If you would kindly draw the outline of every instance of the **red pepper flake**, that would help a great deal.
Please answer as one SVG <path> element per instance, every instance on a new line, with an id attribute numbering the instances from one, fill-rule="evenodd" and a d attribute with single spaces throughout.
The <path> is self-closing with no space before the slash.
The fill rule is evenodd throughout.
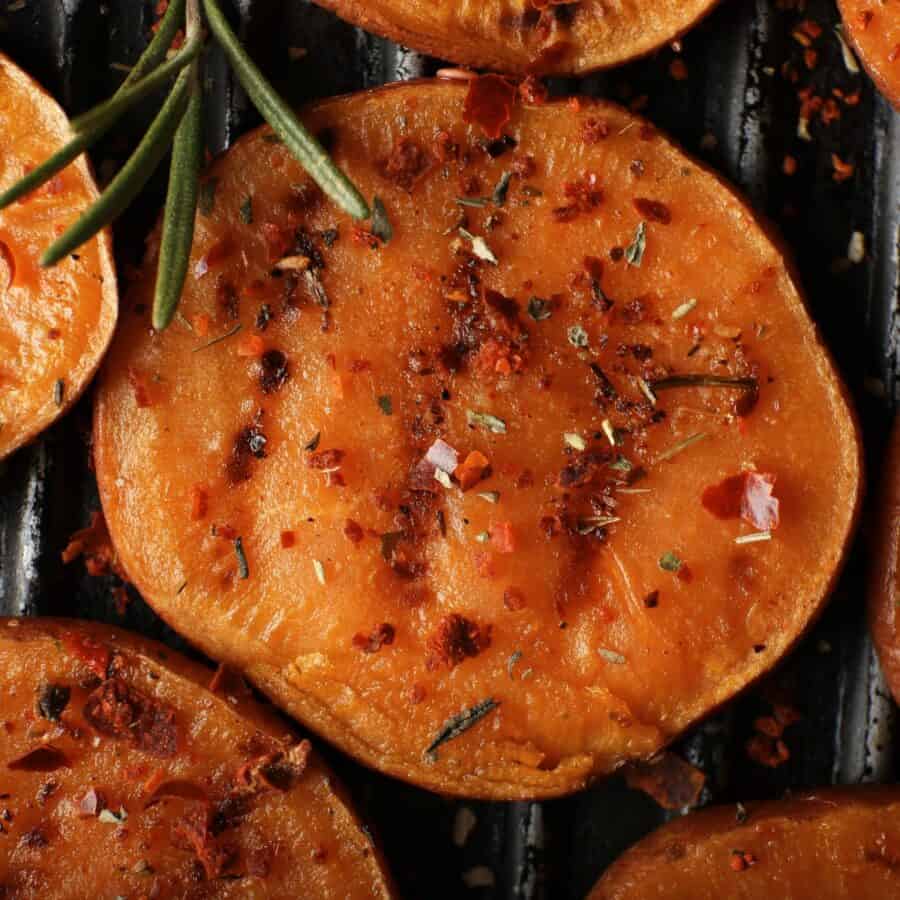
<path id="1" fill-rule="evenodd" d="M 515 612 L 524 609 L 527 605 L 524 593 L 519 589 L 515 587 L 508 587 L 504 592 L 503 599 L 504 605 L 507 610 Z"/>
<path id="2" fill-rule="evenodd" d="M 237 349 L 237 356 L 244 358 L 260 358 L 265 352 L 265 343 L 262 337 L 255 335 L 246 335 L 239 343 Z"/>
<path id="3" fill-rule="evenodd" d="M 194 521 L 201 521 L 206 517 L 208 510 L 208 493 L 205 486 L 197 484 L 192 487 L 191 494 L 191 519 Z"/>
<path id="4" fill-rule="evenodd" d="M 421 148 L 419 144 L 409 138 L 402 138 L 394 146 L 390 156 L 380 162 L 380 171 L 384 178 L 401 188 L 408 191 L 412 189 L 415 183 L 431 167 L 431 161 L 427 152 Z"/>
<path id="5" fill-rule="evenodd" d="M 518 88 L 519 96 L 524 103 L 536 105 L 542 105 L 547 102 L 549 92 L 545 84 L 537 77 L 533 75 L 529 75 L 520 83 Z"/>
<path id="6" fill-rule="evenodd" d="M 492 548 L 500 553 L 507 554 L 513 553 L 516 548 L 516 544 L 514 530 L 511 522 L 506 521 L 492 525 L 489 531 Z"/>
<path id="7" fill-rule="evenodd" d="M 61 640 L 63 648 L 69 653 L 85 664 L 100 678 L 105 678 L 111 657 L 110 648 L 96 641 L 91 637 L 80 632 L 69 631 L 62 633 Z"/>
<path id="8" fill-rule="evenodd" d="M 473 621 L 459 614 L 454 613 L 444 617 L 436 630 L 428 640 L 429 655 L 426 660 L 426 665 L 429 670 L 434 670 L 443 664 L 452 669 L 469 658 L 476 657 L 491 644 L 491 625 L 484 629 Z"/>
<path id="9" fill-rule="evenodd" d="M 219 878 L 229 863 L 231 854 L 218 844 L 211 828 L 212 811 L 206 807 L 193 811 L 179 820 L 175 827 L 176 833 L 186 840 L 193 849 L 209 881 Z"/>
<path id="10" fill-rule="evenodd" d="M 734 871 L 739 872 L 744 871 L 756 864 L 758 860 L 754 854 L 750 852 L 739 850 L 731 850 L 730 866 Z"/>
<path id="11" fill-rule="evenodd" d="M 471 451 L 463 462 L 453 473 L 462 491 L 466 491 L 473 487 L 481 481 L 484 474 L 490 466 L 490 461 L 481 451 Z"/>
<path id="12" fill-rule="evenodd" d="M 775 481 L 775 475 L 748 471 L 735 476 L 730 476 L 719 483 L 706 488 L 701 497 L 702 505 L 717 518 L 724 519 L 741 518 L 761 531 L 771 531 L 778 527 L 780 511 L 780 501 L 773 493 Z"/>
<path id="13" fill-rule="evenodd" d="M 353 646 L 361 650 L 366 653 L 371 654 L 378 652 L 382 647 L 393 644 L 396 632 L 394 627 L 388 623 L 381 623 L 373 628 L 369 635 L 358 633 L 352 639 Z"/>
<path id="14" fill-rule="evenodd" d="M 290 530 L 283 530 L 280 535 L 280 541 L 282 549 L 288 549 L 294 546 L 296 542 L 296 537 L 294 532 Z"/>
<path id="15" fill-rule="evenodd" d="M 112 572 L 124 578 L 124 573 L 119 564 L 118 557 L 113 547 L 103 513 L 99 510 L 92 513 L 90 524 L 74 533 L 62 553 L 63 564 L 69 564 L 80 556 L 84 556 L 87 572 L 93 576 L 101 576 Z"/>
<path id="16" fill-rule="evenodd" d="M 152 406 L 147 381 L 144 375 L 129 366 L 128 371 L 128 379 L 134 393 L 135 401 L 138 408 L 148 408 Z"/>
<path id="17" fill-rule="evenodd" d="M 834 170 L 832 178 L 835 182 L 840 183 L 846 181 L 852 177 L 855 171 L 855 165 L 845 162 L 836 154 L 832 153 L 831 159 Z"/>
<path id="18" fill-rule="evenodd" d="M 98 733 L 115 738 L 126 738 L 142 750 L 158 757 L 170 757 L 176 754 L 178 743 L 174 709 L 147 696 L 115 677 L 106 680 L 88 697 L 83 713 L 86 720 Z"/>
<path id="19" fill-rule="evenodd" d="M 627 785 L 633 789 L 641 790 L 653 799 L 662 809 L 673 810 L 696 806 L 699 801 L 706 779 L 705 774 L 672 752 L 664 752 L 658 759 L 647 762 L 640 761 L 632 763 L 626 767 L 624 775 Z"/>
<path id="20" fill-rule="evenodd" d="M 471 80 L 464 106 L 463 119 L 466 123 L 478 125 L 489 139 L 496 140 L 501 136 L 504 127 L 510 120 L 517 93 L 516 85 L 507 78 L 494 74 L 487 74 Z"/>

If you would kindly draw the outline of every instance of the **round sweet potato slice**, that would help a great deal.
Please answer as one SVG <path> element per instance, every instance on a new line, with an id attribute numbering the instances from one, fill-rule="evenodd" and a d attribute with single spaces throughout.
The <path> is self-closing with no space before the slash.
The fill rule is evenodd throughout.
<path id="1" fill-rule="evenodd" d="M 118 301 L 110 235 L 104 232 L 54 269 L 42 269 L 39 264 L 40 253 L 58 236 L 60 227 L 70 224 L 98 195 L 87 161 L 82 157 L 37 191 L 0 212 L 0 460 L 45 429 L 75 401 L 92 378 L 112 336 L 116 320 Z M 65 144 L 70 132 L 67 117 L 52 98 L 7 58 L 0 53 L 0 192 Z"/>
<path id="2" fill-rule="evenodd" d="M 611 4 L 605 0 L 440 0 L 426 3 L 415 0 L 316 0 L 319 4 L 359 26 L 426 53 L 458 63 L 516 73 L 576 75 L 621 64 L 655 50 L 685 33 L 714 7 L 718 0 L 630 0 Z"/>
<path id="3" fill-rule="evenodd" d="M 895 423 L 882 476 L 880 507 L 874 535 L 875 541 L 869 593 L 869 617 L 874 641 L 884 674 L 895 699 L 900 700 L 900 624 L 898 620 L 898 605 L 900 601 L 900 573 L 897 568 L 900 563 L 900 424 Z"/>
<path id="4" fill-rule="evenodd" d="M 739 198 L 645 122 L 612 105 L 588 102 L 516 107 L 501 137 L 491 142 L 463 121 L 467 87 L 437 82 L 399 86 L 322 103 L 305 116 L 367 195 L 381 197 L 372 230 L 361 229 L 323 201 L 266 130 L 245 138 L 210 170 L 190 276 L 177 325 L 160 335 L 147 325 L 155 240 L 101 381 L 95 420 L 95 463 L 110 533 L 130 578 L 165 619 L 211 655 L 242 669 L 277 703 L 348 752 L 376 768 L 439 791 L 502 798 L 563 794 L 633 758 L 647 757 L 774 664 L 809 624 L 830 588 L 854 523 L 860 487 L 859 447 L 847 401 L 782 255 Z"/>
<path id="5" fill-rule="evenodd" d="M 720 898 L 816 900 L 879 900 L 900 895 L 900 788 L 894 787 L 828 789 L 785 801 L 712 808 L 684 817 L 659 829 L 621 856 L 606 872 L 589 896 L 589 900 L 716 900 Z"/>
<path id="6" fill-rule="evenodd" d="M 154 642 L 105 626 L 64 620 L 0 619 L 0 661 L 4 674 L 0 690 L 0 893 L 13 897 L 80 898 L 107 896 L 150 897 L 385 898 L 393 896 L 377 852 L 308 745 L 291 734 L 282 720 L 253 700 L 245 684 L 222 670 L 215 673 Z"/>
<path id="7" fill-rule="evenodd" d="M 838 0 L 844 24 L 844 32 L 854 46 L 867 70 L 878 87 L 893 106 L 900 111 L 900 4 L 895 0 Z"/>

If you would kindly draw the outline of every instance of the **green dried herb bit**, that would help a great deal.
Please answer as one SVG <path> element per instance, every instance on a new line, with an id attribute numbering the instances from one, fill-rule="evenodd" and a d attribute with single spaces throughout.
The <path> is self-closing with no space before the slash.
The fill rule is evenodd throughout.
<path id="1" fill-rule="evenodd" d="M 318 432 L 304 445 L 303 449 L 308 452 L 314 452 L 318 447 L 321 440 L 321 434 L 322 433 Z"/>
<path id="2" fill-rule="evenodd" d="M 497 708 L 500 704 L 492 698 L 488 698 L 447 720 L 435 738 L 425 751 L 426 758 L 432 762 L 437 761 L 437 750 L 443 745 L 459 737 Z"/>
<path id="3" fill-rule="evenodd" d="M 123 824 L 128 818 L 127 810 L 121 805 L 118 813 L 117 813 L 108 808 L 102 809 L 98 815 L 98 821 L 104 824 L 119 825 Z"/>
<path id="4" fill-rule="evenodd" d="M 568 328 L 567 333 L 568 340 L 571 345 L 579 349 L 586 349 L 589 345 L 589 338 L 587 332 L 579 323 Z"/>
<path id="5" fill-rule="evenodd" d="M 520 650 L 515 650 L 508 659 L 507 666 L 507 671 L 510 678 L 514 679 L 514 672 L 515 668 L 523 656 L 523 652 Z"/>
<path id="6" fill-rule="evenodd" d="M 380 197 L 375 196 L 373 200 L 372 225 L 371 233 L 384 244 L 389 243 L 393 236 L 393 229 L 388 216 L 386 208 Z"/>
<path id="7" fill-rule="evenodd" d="M 529 299 L 527 309 L 528 314 L 534 321 L 543 321 L 552 317 L 552 302 L 534 296 Z"/>
<path id="8" fill-rule="evenodd" d="M 246 225 L 252 225 L 254 220 L 253 207 L 253 200 L 252 196 L 247 196 L 240 208 L 240 215 L 241 221 Z"/>
<path id="9" fill-rule="evenodd" d="M 211 177 L 203 182 L 200 186 L 199 191 L 199 209 L 201 214 L 205 217 L 209 217 L 213 212 L 215 208 L 216 196 L 219 184 L 219 178 L 215 177 Z"/>
<path id="10" fill-rule="evenodd" d="M 377 402 L 380 409 L 385 416 L 391 416 L 393 413 L 393 406 L 391 397 L 387 395 L 378 396 Z"/>
<path id="11" fill-rule="evenodd" d="M 692 435 L 660 454 L 657 459 L 657 462 L 661 462 L 668 461 L 694 444 L 704 439 L 709 435 L 705 432 L 699 432 Z"/>
<path id="12" fill-rule="evenodd" d="M 512 176 L 512 172 L 504 172 L 494 190 L 492 196 L 492 201 L 496 206 L 501 207 L 505 205 Z"/>
<path id="13" fill-rule="evenodd" d="M 240 332 L 243 324 L 239 323 L 227 332 L 214 338 L 207 342 L 199 346 L 194 348 L 192 352 L 196 353 L 211 347 L 235 335 Z"/>
<path id="14" fill-rule="evenodd" d="M 660 568 L 665 571 L 675 573 L 679 572 L 683 565 L 683 561 L 672 551 L 668 551 L 660 557 L 658 563 Z"/>
<path id="15" fill-rule="evenodd" d="M 61 407 L 63 405 L 65 390 L 65 383 L 64 379 L 59 379 L 54 383 L 53 398 L 54 402 L 57 407 Z"/>
<path id="16" fill-rule="evenodd" d="M 626 662 L 626 658 L 621 654 L 606 648 L 601 648 L 597 651 L 601 657 L 608 662 L 617 665 L 624 665 Z"/>
<path id="17" fill-rule="evenodd" d="M 698 300 L 691 298 L 678 306 L 672 313 L 672 319 L 677 321 L 688 315 L 698 304 Z"/>
<path id="18" fill-rule="evenodd" d="M 625 250 L 625 259 L 628 264 L 635 267 L 640 267 L 642 263 L 646 247 L 646 242 L 647 228 L 646 224 L 643 220 L 638 226 L 633 241 Z"/>
<path id="19" fill-rule="evenodd" d="M 482 197 L 459 197 L 455 199 L 457 204 L 464 207 L 475 208 L 483 208 L 487 207 L 490 201 L 486 198 Z"/>
<path id="20" fill-rule="evenodd" d="M 313 559 L 312 563 L 315 575 L 320 584 L 324 586 L 326 583 L 326 578 L 324 565 L 319 559 Z"/>
<path id="21" fill-rule="evenodd" d="M 468 425 L 482 427 L 495 434 L 507 434 L 507 425 L 503 420 L 489 413 L 467 410 L 466 412 Z"/>
<path id="22" fill-rule="evenodd" d="M 248 561 L 243 547 L 242 538 L 239 537 L 234 540 L 234 548 L 238 563 L 238 571 L 239 577 L 243 580 L 248 579 L 250 574 Z"/>
<path id="23" fill-rule="evenodd" d="M 484 492 L 480 492 L 476 495 L 478 497 L 486 502 L 493 504 L 498 504 L 501 496 L 499 491 L 486 491 Z"/>
<path id="24" fill-rule="evenodd" d="M 563 434 L 564 443 L 569 447 L 579 452 L 583 452 L 587 447 L 587 443 L 581 435 L 573 432 Z"/>

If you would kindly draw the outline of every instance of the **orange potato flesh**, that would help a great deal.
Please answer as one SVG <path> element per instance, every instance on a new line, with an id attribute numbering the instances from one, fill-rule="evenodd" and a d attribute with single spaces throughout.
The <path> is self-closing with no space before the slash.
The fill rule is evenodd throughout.
<path id="1" fill-rule="evenodd" d="M 386 898 L 392 895 L 372 844 L 314 756 L 303 766 L 308 747 L 288 734 L 283 722 L 244 693 L 235 695 L 227 681 L 213 693 L 209 686 L 214 673 L 157 644 L 109 627 L 71 621 L 1 619 L 0 658 L 4 673 L 0 709 L 0 894 L 24 898 L 151 897 Z M 96 706 L 94 699 L 114 685 L 140 717 Z M 244 778 L 241 769 L 249 762 L 255 775 Z M 118 731 L 112 724 L 121 715 Z"/>
<path id="2" fill-rule="evenodd" d="M 860 465 L 856 432 L 844 395 L 782 256 L 745 206 L 722 183 L 631 113 L 603 103 L 517 107 L 506 132 L 518 145 L 492 159 L 479 132 L 461 122 L 466 88 L 433 81 L 324 102 L 306 115 L 366 195 L 382 197 L 395 235 L 379 250 L 335 208 L 314 198 L 302 173 L 264 130 L 247 137 L 212 168 L 216 208 L 199 219 L 191 272 L 180 309 L 186 320 L 158 335 L 149 330 L 153 246 L 101 381 L 95 423 L 95 465 L 109 530 L 129 576 L 161 616 L 212 656 L 239 667 L 278 704 L 351 754 L 379 769 L 441 792 L 499 798 L 561 795 L 633 758 L 645 758 L 775 663 L 819 610 L 844 553 L 859 499 Z M 713 517 L 699 502 L 704 489 L 751 467 L 776 475 L 782 522 L 769 542 L 734 544 L 754 527 Z M 654 408 L 640 389 L 639 373 L 738 373 L 756 371 L 760 398 L 748 416 L 735 417 L 740 390 L 708 388 L 661 389 Z M 471 460 L 442 485 L 428 476 L 424 492 L 411 475 L 438 438 Z M 666 204 L 672 223 L 648 222 L 641 266 L 620 259 L 642 222 L 635 197 Z M 499 705 L 432 756 L 425 753 L 446 721 L 492 698 Z M 564 188 L 599 174 L 600 205 L 572 216 Z M 505 205 L 460 206 L 464 189 L 486 197 L 512 171 Z M 339 233 L 286 249 L 272 239 L 279 229 Z M 591 455 L 605 461 L 583 487 L 558 484 Z M 461 216 L 496 260 L 483 261 L 456 229 Z M 400 161 L 431 158 L 431 167 L 412 182 Z M 551 315 L 537 321 L 525 310 L 530 297 L 545 298 Z M 592 364 L 607 377 L 619 400 L 605 400 Z M 325 264 L 308 280 L 299 250 Z M 273 278 L 272 246 L 292 269 Z M 631 485 L 619 454 L 647 475 Z M 661 568 L 671 551 L 685 563 L 678 574 Z M 618 521 L 597 532 L 591 525 L 611 511 Z M 435 156 L 448 140 L 459 148 L 442 163 Z M 312 298 L 319 284 L 332 304 L 326 311 Z M 246 579 L 234 546 L 237 536 L 247 560 Z M 603 427 L 620 429 L 614 453 Z"/>
<path id="3" fill-rule="evenodd" d="M 846 36 L 850 39 L 860 56 L 862 62 L 878 87 L 895 108 L 900 109 L 900 0 L 839 0 Z"/>
<path id="4" fill-rule="evenodd" d="M 716 5 L 717 0 L 627 0 L 610 4 L 607 0 L 571 0 L 563 4 L 517 0 L 438 0 L 424 3 L 419 0 L 316 0 L 319 4 L 359 26 L 429 54 L 463 64 L 515 73 L 580 74 L 617 65 L 653 51 L 683 34 Z"/>
<path id="5" fill-rule="evenodd" d="M 0 212 L 0 460 L 43 430 L 74 402 L 93 376 L 113 334 L 117 311 L 117 293 L 110 238 L 105 232 L 53 269 L 42 269 L 38 263 L 42 252 L 98 195 L 88 164 L 83 156 L 43 187 Z M 66 143 L 71 131 L 66 117 L 54 100 L 10 61 L 0 53 L 0 192 L 6 189 Z"/>
<path id="6" fill-rule="evenodd" d="M 900 585 L 898 581 L 898 565 L 900 561 L 900 426 L 895 424 L 884 468 L 880 498 L 880 508 L 874 537 L 875 541 L 869 593 L 869 618 L 874 641 L 884 674 L 895 699 L 900 699 L 900 632 L 898 628 L 898 605 L 900 601 Z"/>
<path id="7" fill-rule="evenodd" d="M 900 789 L 893 787 L 832 789 L 787 801 L 715 808 L 692 814 L 663 827 L 625 853 L 606 872 L 589 896 L 589 900 L 698 900 L 791 898 L 795 900 L 882 900 L 900 895 Z"/>

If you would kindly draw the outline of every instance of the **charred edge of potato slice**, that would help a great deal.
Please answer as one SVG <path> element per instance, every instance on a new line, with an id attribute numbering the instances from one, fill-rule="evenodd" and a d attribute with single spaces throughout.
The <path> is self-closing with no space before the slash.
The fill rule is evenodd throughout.
<path id="1" fill-rule="evenodd" d="M 23 706 L 24 718 L 0 721 L 0 767 L 7 771 L 0 800 L 0 887 L 15 890 L 21 878 L 36 886 L 44 877 L 41 854 L 52 852 L 54 865 L 67 858 L 73 836 L 79 841 L 71 862 L 79 890 L 94 896 L 110 886 L 89 884 L 106 861 L 94 860 L 78 835 L 87 822 L 99 829 L 99 844 L 108 834 L 120 841 L 122 857 L 143 856 L 140 865 L 115 871 L 148 890 L 156 881 L 160 897 L 184 896 L 184 879 L 239 886 L 233 867 L 246 868 L 252 885 L 265 885 L 267 896 L 297 896 L 282 879 L 304 869 L 309 897 L 391 898 L 396 895 L 379 850 L 351 807 L 349 795 L 279 714 L 255 700 L 245 684 L 224 669 L 215 672 L 156 642 L 111 626 L 78 620 L 0 617 L 0 656 L 7 655 L 17 676 L 4 717 Z M 291 821 L 294 835 L 310 835 L 300 851 L 267 844 L 261 829 L 275 821 Z M 213 741 L 218 757 L 209 769 L 196 747 Z M 36 801 L 23 791 L 29 778 L 41 782 Z M 300 791 L 313 807 L 298 807 L 291 797 Z M 274 862 L 279 885 L 264 884 Z M 16 827 L 17 815 L 31 826 L 27 833 Z M 206 814 L 208 833 L 193 827 Z M 340 869 L 324 876 L 329 865 Z"/>
<path id="2" fill-rule="evenodd" d="M 898 604 L 900 597 L 898 590 L 898 579 L 900 563 L 900 418 L 894 424 L 882 474 L 878 513 L 875 518 L 874 549 L 870 573 L 868 614 L 874 642 L 885 677 L 895 699 L 900 703 L 900 634 L 898 630 Z"/>
<path id="3" fill-rule="evenodd" d="M 320 698 L 292 682 L 286 668 L 266 663 L 266 642 L 248 636 L 239 647 L 210 631 L 201 638 L 196 632 L 186 636 L 214 657 L 225 659 L 242 669 L 273 700 L 329 740 L 373 768 L 442 793 L 490 799 L 517 799 L 556 796 L 581 789 L 593 779 L 610 773 L 587 753 L 562 758 L 552 768 L 528 767 L 516 761 L 499 760 L 476 771 L 448 771 L 437 765 L 424 764 L 407 752 L 391 753 L 372 746 Z M 745 201 L 717 174 L 691 158 L 666 137 L 656 135 L 670 153 L 682 155 L 722 191 L 721 201 L 739 210 L 757 225 L 779 254 L 794 288 L 789 304 L 793 311 L 803 310 L 805 338 L 815 350 L 815 371 L 808 374 L 819 382 L 840 412 L 834 439 L 841 445 L 848 491 L 840 532 L 835 540 L 834 561 L 822 575 L 822 589 L 810 597 L 797 633 L 776 633 L 765 650 L 750 662 L 739 678 L 723 678 L 712 693 L 686 703 L 652 752 L 659 749 L 768 671 L 791 649 L 821 610 L 839 574 L 858 517 L 862 487 L 862 460 L 857 423 L 846 390 L 835 372 L 831 358 L 804 309 L 793 266 L 782 243 L 767 224 L 751 213 Z M 114 481 L 115 465 L 113 439 L 121 424 L 105 414 L 103 393 L 95 415 L 95 443 L 99 486 L 104 508 L 112 512 L 119 502 Z M 466 88 L 445 83 L 415 82 L 383 88 L 361 95 L 364 101 L 373 103 L 386 96 L 413 96 L 421 90 L 445 91 L 448 97 L 462 97 Z M 136 573 L 137 587 L 175 629 L 186 631 L 171 605 L 164 603 L 153 585 Z M 640 127 L 643 120 L 612 105 L 585 99 L 582 106 L 592 114 L 615 110 Z M 330 109 L 353 98 L 334 99 L 314 109 Z M 260 139 L 260 131 L 242 138 L 240 144 Z M 119 550 L 128 566 L 127 548 L 119 545 Z M 104 387 L 113 375 L 107 367 Z M 110 526 L 115 541 L 117 528 Z"/>
<path id="4" fill-rule="evenodd" d="M 843 23 L 843 34 L 877 88 L 893 107 L 900 113 L 900 37 L 896 47 L 886 46 L 877 56 L 869 49 L 865 31 L 869 26 L 858 19 L 868 11 L 860 8 L 865 5 L 857 0 L 838 0 Z M 875 4 L 876 15 L 885 15 L 881 6 Z M 878 22 L 879 28 L 884 26 Z"/>
<path id="5" fill-rule="evenodd" d="M 118 312 L 118 291 L 111 230 L 106 228 L 87 246 L 97 250 L 100 273 L 84 272 L 71 275 L 82 282 L 97 277 L 101 283 L 99 320 L 75 367 L 62 372 L 58 383 L 36 402 L 32 397 L 27 414 L 32 418 L 29 423 L 16 429 L 15 435 L 7 436 L 11 430 L 8 423 L 0 423 L 0 460 L 31 441 L 73 406 L 83 393 L 97 371 L 114 333 Z M 71 134 L 68 119 L 54 98 L 6 56 L 0 52 L 0 77 L 10 80 L 16 88 L 3 99 L 5 104 L 22 101 L 52 123 L 42 154 L 48 157 L 63 145 Z M 55 182 L 74 173 L 87 189 L 87 199 L 82 209 L 66 209 L 66 216 L 72 220 L 99 196 L 90 163 L 86 155 L 82 155 L 56 177 Z M 16 202 L 9 210 L 15 210 L 30 202 L 34 196 L 48 190 L 46 186 Z M 33 336 L 33 340 L 66 340 L 66 335 L 48 335 L 41 337 Z M 15 158 L 16 145 L 13 141 L 5 151 Z M 31 298 L 36 307 L 43 302 L 41 296 Z M 0 212 L 0 220 L 10 215 L 10 211 Z M 5 267 L 0 263 L 0 277 L 5 276 Z M 44 248 L 37 246 L 30 251 L 37 254 Z M 3 390 L 3 374 L 0 370 L 0 390 Z M 60 267 L 72 266 L 71 261 L 65 261 Z M 6 284 L 1 284 L 0 291 L 6 291 Z M 28 162 L 34 164 L 43 160 L 35 159 Z M 0 239 L 0 251 L 5 248 Z"/>
<path id="6" fill-rule="evenodd" d="M 366 0 L 314 0 L 321 6 L 335 13 L 350 23 L 422 53 L 462 65 L 522 75 L 529 74 L 552 76 L 583 76 L 631 62 L 652 54 L 671 42 L 679 39 L 705 19 L 718 5 L 721 0 L 706 0 L 690 21 L 675 24 L 650 38 L 636 37 L 624 47 L 618 46 L 599 51 L 574 43 L 572 50 L 558 57 L 553 51 L 530 58 L 525 49 L 505 46 L 502 36 L 498 35 L 493 39 L 482 34 L 466 33 L 462 26 L 443 33 L 422 30 L 420 26 L 406 22 L 402 10 L 394 15 L 372 9 Z"/>
<path id="7" fill-rule="evenodd" d="M 897 850 L 900 832 L 896 814 L 900 805 L 900 787 L 866 786 L 850 788 L 827 788 L 787 800 L 715 807 L 687 815 L 662 827 L 630 848 L 610 866 L 589 894 L 588 900 L 649 900 L 654 897 L 699 900 L 736 896 L 763 899 L 790 895 L 798 900 L 845 900 L 894 896 L 897 889 Z"/>

